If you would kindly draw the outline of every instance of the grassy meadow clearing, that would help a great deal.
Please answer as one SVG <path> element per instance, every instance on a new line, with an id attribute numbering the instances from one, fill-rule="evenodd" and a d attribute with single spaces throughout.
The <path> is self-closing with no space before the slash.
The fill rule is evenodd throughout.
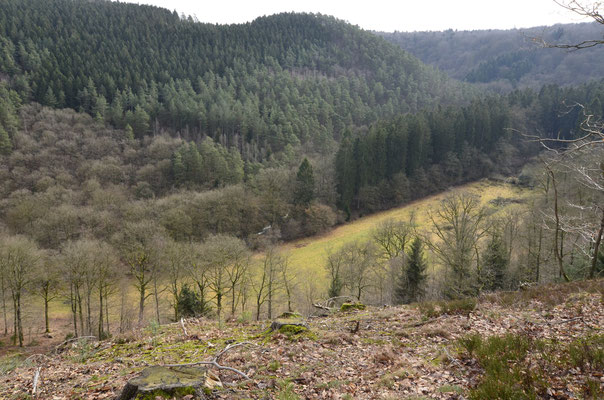
<path id="1" fill-rule="evenodd" d="M 379 224 L 390 219 L 408 221 L 413 216 L 418 231 L 430 231 L 428 212 L 437 210 L 441 201 L 456 192 L 464 191 L 480 196 L 482 204 L 490 208 L 492 213 L 501 213 L 514 207 L 518 207 L 530 197 L 531 191 L 508 183 L 496 182 L 487 179 L 454 188 L 399 207 L 363 217 L 350 223 L 342 225 L 325 234 L 302 239 L 282 245 L 281 249 L 284 253 L 289 254 L 291 268 L 303 277 L 314 277 L 319 285 L 321 290 L 325 291 L 328 285 L 326 274 L 324 267 L 328 251 L 335 251 L 348 242 L 369 240 L 373 232 Z M 491 203 L 496 199 L 502 199 L 503 205 L 497 206 Z"/>

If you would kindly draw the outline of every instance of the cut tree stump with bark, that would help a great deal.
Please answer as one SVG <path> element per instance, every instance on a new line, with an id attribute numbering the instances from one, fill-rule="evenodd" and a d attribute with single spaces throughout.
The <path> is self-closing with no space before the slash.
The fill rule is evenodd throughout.
<path id="1" fill-rule="evenodd" d="M 192 395 L 199 399 L 205 399 L 204 390 L 211 390 L 216 387 L 221 387 L 222 385 L 219 378 L 205 367 L 176 367 L 152 366 L 143 370 L 139 376 L 132 379 L 125 386 L 117 400 L 131 400 L 138 396 L 144 398 L 155 398 L 155 396 L 168 395 L 172 397 L 179 398 L 188 395 Z"/>

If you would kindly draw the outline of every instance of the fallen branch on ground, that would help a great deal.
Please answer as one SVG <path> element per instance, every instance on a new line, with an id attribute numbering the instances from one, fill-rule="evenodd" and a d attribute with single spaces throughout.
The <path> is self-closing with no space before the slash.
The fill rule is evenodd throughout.
<path id="1" fill-rule="evenodd" d="M 189 336 L 184 323 L 184 319 L 182 317 L 180 320 L 180 324 L 183 331 L 185 337 L 188 337 Z"/>
<path id="2" fill-rule="evenodd" d="M 457 365 L 458 367 L 463 368 L 462 364 L 453 357 L 449 352 L 446 347 L 443 347 L 443 349 L 449 360 Z"/>
<path id="3" fill-rule="evenodd" d="M 173 364 L 161 365 L 164 367 L 181 367 L 203 365 L 209 365 L 214 367 L 220 370 L 225 370 L 229 371 L 234 372 L 249 380 L 250 378 L 248 375 L 237 369 L 219 364 L 220 358 L 227 352 L 237 347 L 248 345 L 255 345 L 250 342 L 239 342 L 241 343 L 231 344 L 227 345 L 223 350 L 216 354 L 212 360 L 191 363 L 177 364 Z"/>
<path id="4" fill-rule="evenodd" d="M 353 301 L 353 298 L 349 296 L 336 296 L 317 303 L 313 303 L 313 307 L 327 311 L 332 311 L 336 309 L 335 304 L 335 300 L 342 299 L 344 299 L 344 301 Z"/>
<path id="5" fill-rule="evenodd" d="M 57 353 L 59 349 L 68 344 L 72 342 L 79 341 L 83 339 L 93 339 L 97 340 L 97 337 L 95 336 L 82 336 L 74 338 L 65 341 L 61 343 L 55 347 L 54 352 Z"/>
<path id="6" fill-rule="evenodd" d="M 42 367 L 38 367 L 36 370 L 33 380 L 32 397 L 36 398 L 35 397 L 37 392 L 37 388 L 39 380 L 39 378 L 41 370 Z"/>

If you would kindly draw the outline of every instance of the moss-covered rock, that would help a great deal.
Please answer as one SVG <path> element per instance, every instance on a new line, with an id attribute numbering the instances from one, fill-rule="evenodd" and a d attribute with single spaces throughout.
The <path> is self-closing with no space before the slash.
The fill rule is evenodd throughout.
<path id="1" fill-rule="evenodd" d="M 272 332 L 278 331 L 282 333 L 296 334 L 307 331 L 309 328 L 307 324 L 301 319 L 295 319 L 291 318 L 287 319 L 283 318 L 278 318 L 272 322 L 270 329 Z"/>
<path id="2" fill-rule="evenodd" d="M 294 312 L 286 311 L 279 316 L 278 319 L 300 319 L 300 321 L 303 317 L 300 313 L 296 312 Z"/>
<path id="3" fill-rule="evenodd" d="M 171 367 L 153 366 L 143 370 L 139 376 L 130 380 L 126 385 L 117 400 L 127 400 L 134 399 L 139 400 L 156 399 L 156 397 L 175 398 L 177 399 L 187 395 L 192 395 L 197 399 L 205 399 L 204 389 L 208 388 L 208 381 L 212 387 L 221 386 L 219 379 L 206 368 L 200 367 Z"/>
<path id="4" fill-rule="evenodd" d="M 340 311 L 345 312 L 356 310 L 364 310 L 366 309 L 366 305 L 359 302 L 354 302 L 356 303 L 343 303 L 340 309 Z"/>

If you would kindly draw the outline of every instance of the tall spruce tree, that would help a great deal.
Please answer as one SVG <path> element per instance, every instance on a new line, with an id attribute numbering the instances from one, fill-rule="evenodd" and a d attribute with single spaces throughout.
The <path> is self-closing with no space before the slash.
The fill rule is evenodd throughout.
<path id="1" fill-rule="evenodd" d="M 425 291 L 424 285 L 427 276 L 426 272 L 427 264 L 424 258 L 422 241 L 418 236 L 412 242 L 410 251 L 408 253 L 408 259 L 407 268 L 400 274 L 395 291 L 395 297 L 398 303 L 405 304 L 417 301 L 424 295 Z"/>
<path id="2" fill-rule="evenodd" d="M 506 250 L 500 234 L 499 232 L 493 232 L 483 257 L 482 273 L 480 277 L 483 289 L 490 290 L 495 290 L 502 289 L 504 285 L 505 273 L 509 262 Z"/>
<path id="3" fill-rule="evenodd" d="M 314 176 L 312 167 L 307 158 L 304 158 L 298 170 L 296 178 L 296 186 L 294 196 L 294 203 L 298 205 L 307 206 L 311 203 L 315 196 L 314 189 Z"/>
<path id="4" fill-rule="evenodd" d="M 11 153 L 12 149 L 12 142 L 10 137 L 7 131 L 0 125 L 0 154 L 6 155 Z"/>

